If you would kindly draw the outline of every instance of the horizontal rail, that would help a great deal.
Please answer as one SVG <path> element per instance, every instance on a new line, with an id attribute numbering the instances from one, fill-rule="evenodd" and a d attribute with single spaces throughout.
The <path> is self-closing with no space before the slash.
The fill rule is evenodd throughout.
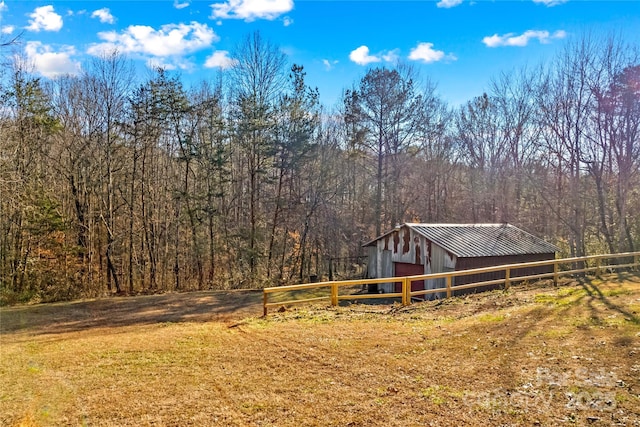
<path id="1" fill-rule="evenodd" d="M 603 269 L 610 269 L 623 268 L 627 268 L 632 267 L 638 265 L 635 263 L 630 263 L 626 264 L 617 264 L 605 266 L 601 266 L 598 268 Z"/>
<path id="2" fill-rule="evenodd" d="M 313 302 L 326 301 L 330 301 L 330 296 L 325 296 L 327 297 L 318 297 L 303 299 L 286 301 L 286 304 L 295 304 Z M 273 303 L 267 303 L 266 306 L 269 307 L 273 307 L 280 306 L 283 304 L 279 302 L 275 302 Z"/>
<path id="3" fill-rule="evenodd" d="M 496 279 L 494 280 L 486 281 L 452 286 L 452 290 L 454 291 L 459 290 L 469 289 L 473 288 L 489 286 L 497 284 L 503 284 L 505 281 L 505 279 Z"/>
<path id="4" fill-rule="evenodd" d="M 521 276 L 512 276 L 509 280 L 516 282 L 521 281 L 519 282 L 535 279 L 540 279 L 544 278 L 553 277 L 555 273 L 554 272 L 550 272 L 550 273 L 537 274 L 533 275 Z"/>
<path id="5" fill-rule="evenodd" d="M 263 289 L 263 293 L 285 292 L 292 291 L 300 290 L 313 289 L 326 286 L 330 286 L 333 282 L 319 282 L 317 283 L 301 284 L 276 287 L 269 287 Z"/>
<path id="6" fill-rule="evenodd" d="M 640 252 L 627 252 L 615 254 L 605 254 L 511 264 L 455 271 L 399 277 L 393 277 L 320 282 L 277 287 L 263 288 L 263 311 L 266 316 L 269 309 L 276 306 L 321 301 L 330 301 L 331 305 L 336 305 L 342 300 L 377 299 L 401 298 L 403 305 L 411 304 L 412 297 L 441 293 L 446 293 L 448 298 L 456 291 L 502 284 L 506 289 L 513 282 L 553 277 L 555 282 L 561 276 L 595 271 L 597 276 L 602 270 L 636 267 L 640 266 Z M 272 293 L 314 289 L 329 288 L 330 296 L 275 302 L 268 302 L 268 296 Z M 379 294 L 338 294 L 341 288 L 373 284 L 401 284 L 401 292 L 394 292 Z M 459 285 L 454 284 L 454 278 L 495 272 L 505 272 L 505 278 Z M 411 282 L 435 279 L 445 279 L 446 286 L 432 289 L 411 290 Z M 511 274 L 516 270 L 527 269 L 552 265 L 553 271 L 538 274 L 521 276 Z M 601 261 L 605 260 L 609 261 L 621 258 L 633 258 L 633 262 L 622 264 L 610 264 L 604 265 Z M 559 266 L 569 266 L 568 270 L 562 270 Z M 595 261 L 595 265 L 587 265 L 590 261 Z"/>
<path id="7" fill-rule="evenodd" d="M 349 300 L 370 299 L 381 299 L 396 298 L 400 298 L 404 295 L 401 293 L 383 293 L 381 294 L 357 294 L 339 295 L 337 300 Z"/>
<path id="8" fill-rule="evenodd" d="M 290 291 L 312 289 L 330 286 L 335 283 L 339 283 L 343 286 L 352 286 L 369 284 L 396 283 L 402 282 L 402 278 L 397 278 L 390 277 L 386 278 L 364 279 L 358 279 L 343 281 L 332 281 L 303 284 L 292 285 L 273 287 L 268 287 L 263 289 L 263 293 L 269 293 Z"/>
<path id="9" fill-rule="evenodd" d="M 411 296 L 419 296 L 431 294 L 441 293 L 446 292 L 446 288 L 435 288 L 431 289 L 428 289 L 416 291 L 411 291 Z M 453 291 L 456 288 L 452 288 Z"/>

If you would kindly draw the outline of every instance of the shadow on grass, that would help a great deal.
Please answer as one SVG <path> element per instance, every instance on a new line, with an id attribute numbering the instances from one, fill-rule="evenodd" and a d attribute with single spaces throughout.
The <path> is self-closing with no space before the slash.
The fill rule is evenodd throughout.
<path id="1" fill-rule="evenodd" d="M 578 353 L 588 351 L 590 345 L 604 335 L 609 337 L 614 347 L 627 346 L 634 340 L 624 330 L 614 326 L 604 332 L 599 326 L 608 324 L 612 313 L 623 317 L 625 323 L 635 328 L 640 322 L 639 316 L 623 304 L 636 298 L 638 291 L 615 281 L 631 283 L 640 289 L 640 276 L 626 273 L 606 277 L 604 283 L 597 279 L 586 277 L 570 280 L 555 288 L 558 292 L 548 296 L 540 293 L 546 299 L 539 301 L 534 297 L 530 304 L 523 301 L 523 310 L 518 312 L 517 320 L 508 321 L 508 316 L 497 315 L 492 318 L 490 314 L 484 319 L 474 323 L 467 329 L 472 336 L 487 337 L 480 343 L 484 343 L 486 352 L 487 343 L 495 342 L 500 349 L 495 354 L 508 350 L 524 351 L 533 358 L 540 367 L 555 372 L 562 363 L 563 337 L 573 337 L 578 330 L 586 345 Z M 509 372 L 514 381 L 511 387 L 518 388 L 522 377 L 522 367 L 519 363 L 498 362 L 500 356 L 496 356 L 496 363 L 500 363 L 500 369 Z M 616 295 L 628 295 L 618 302 Z M 549 360 L 557 360 L 560 365 L 552 365 Z M 589 378 L 577 377 L 576 381 L 581 381 Z M 523 342 L 526 350 L 517 350 L 522 348 Z M 594 375 L 592 370 L 588 375 Z M 578 371 L 572 373 L 577 375 Z M 530 379 L 534 377 L 524 377 Z"/>
<path id="2" fill-rule="evenodd" d="M 0 334 L 4 335 L 14 333 L 49 334 L 63 333 L 98 328 L 122 327 L 169 322 L 173 323 L 184 322 L 233 321 L 247 317 L 261 315 L 262 292 L 258 290 L 233 290 L 181 293 L 128 297 L 109 297 L 92 300 L 45 304 L 4 308 L 0 309 Z"/>
<path id="3" fill-rule="evenodd" d="M 598 301 L 605 305 L 608 309 L 623 315 L 627 320 L 637 325 L 640 325 L 640 318 L 636 314 L 629 311 L 619 305 L 615 304 L 609 296 L 605 295 L 598 286 L 599 281 L 589 277 L 583 277 L 578 279 L 578 282 L 590 298 L 589 305 L 593 313 L 593 318 L 598 318 L 596 311 L 592 304 L 594 300 Z M 620 272 L 616 274 L 618 281 L 626 280 L 634 282 L 640 285 L 640 277 L 624 272 Z"/>
<path id="4" fill-rule="evenodd" d="M 26 333 L 33 334 L 52 334 L 79 331 L 95 328 L 106 328 L 131 326 L 160 323 L 197 322 L 217 321 L 222 322 L 232 322 L 243 318 L 262 315 L 262 292 L 258 290 L 232 290 L 182 293 L 129 297 L 113 297 L 92 300 L 0 308 L 0 334 Z M 638 315 L 615 303 L 608 294 L 600 289 L 598 281 L 586 277 L 577 281 L 586 293 L 567 305 L 584 304 L 584 299 L 588 297 L 594 319 L 599 316 L 593 302 L 600 301 L 609 309 L 619 313 L 636 325 L 640 324 Z M 384 299 L 344 300 L 340 301 L 340 306 L 348 306 L 354 304 L 368 306 L 391 306 L 400 302 L 399 298 Z M 274 302 L 324 296 L 328 295 L 328 290 L 315 290 L 315 292 L 304 292 L 297 294 L 285 292 L 273 298 Z M 620 272 L 617 278 L 640 284 L 640 276 Z M 352 293 L 363 293 L 364 289 L 354 289 Z M 542 319 L 546 313 L 538 313 Z M 527 334 L 524 328 L 520 333 Z"/>

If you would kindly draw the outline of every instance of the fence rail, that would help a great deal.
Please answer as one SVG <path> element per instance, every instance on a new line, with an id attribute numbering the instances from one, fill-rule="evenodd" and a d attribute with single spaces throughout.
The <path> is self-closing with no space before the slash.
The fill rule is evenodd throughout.
<path id="1" fill-rule="evenodd" d="M 554 283 L 557 283 L 559 277 L 581 273 L 594 272 L 597 277 L 605 270 L 615 270 L 640 266 L 640 252 L 626 252 L 628 253 L 608 254 L 549 260 L 488 267 L 466 270 L 410 276 L 321 282 L 286 286 L 263 288 L 263 312 L 266 317 L 268 309 L 279 306 L 310 302 L 327 301 L 333 306 L 338 305 L 339 301 L 344 300 L 400 298 L 403 305 L 410 305 L 413 297 L 433 294 L 446 293 L 447 298 L 452 296 L 455 291 L 489 286 L 502 285 L 507 290 L 512 282 L 553 277 Z M 401 283 L 401 292 L 377 294 L 339 294 L 341 288 L 382 283 Z M 329 295 L 304 299 L 269 302 L 269 295 L 276 293 L 325 288 L 329 291 Z M 500 272 L 504 271 L 505 277 L 501 279 L 457 285 L 454 285 L 454 278 L 485 273 Z M 411 282 L 432 279 L 445 279 L 445 286 L 439 288 L 411 291 Z M 544 266 L 553 266 L 553 271 L 544 273 L 522 276 L 512 276 L 512 271 L 519 269 Z M 610 263 L 621 258 L 628 258 L 622 264 Z M 563 266 L 568 269 L 563 270 Z"/>

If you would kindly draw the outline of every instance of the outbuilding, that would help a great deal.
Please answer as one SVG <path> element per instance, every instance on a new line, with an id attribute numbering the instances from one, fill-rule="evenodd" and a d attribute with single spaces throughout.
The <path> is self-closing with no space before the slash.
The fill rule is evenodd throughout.
<path id="1" fill-rule="evenodd" d="M 510 224 L 439 224 L 405 223 L 363 245 L 368 249 L 368 277 L 373 278 L 397 277 L 455 271 L 502 265 L 555 259 L 557 247 L 533 235 Z M 486 281 L 504 278 L 504 272 L 500 271 L 456 278 L 453 285 Z M 412 291 L 445 287 L 445 278 L 411 282 Z M 554 270 L 552 266 L 537 267 L 513 270 L 512 277 L 546 273 Z M 389 283 L 370 286 L 369 292 L 399 292 L 398 284 Z M 443 297 L 441 293 L 434 297 Z"/>

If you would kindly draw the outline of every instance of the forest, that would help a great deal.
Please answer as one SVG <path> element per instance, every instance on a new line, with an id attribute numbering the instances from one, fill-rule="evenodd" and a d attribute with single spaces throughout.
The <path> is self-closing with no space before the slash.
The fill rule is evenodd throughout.
<path id="1" fill-rule="evenodd" d="M 408 64 L 369 68 L 358 81 L 346 82 L 340 104 L 331 108 L 323 105 L 312 82 L 307 81 L 303 64 L 289 64 L 286 55 L 260 33 L 251 33 L 236 46 L 234 67 L 187 88 L 178 75 L 161 68 L 139 76 L 126 56 L 112 51 L 85 65 L 81 76 L 42 79 L 17 56 L 3 55 L 0 76 L 0 304 L 63 300 L 104 295 L 214 289 L 257 288 L 328 277 L 330 266 L 354 264 L 363 253 L 362 245 L 399 223 L 511 223 L 560 247 L 562 256 L 633 251 L 640 246 L 640 66 L 638 49 L 613 36 L 599 39 L 586 35 L 567 43 L 556 57 L 524 69 L 506 70 L 493 78 L 487 90 L 459 106 L 449 106 L 438 92 L 437 84 Z"/>

